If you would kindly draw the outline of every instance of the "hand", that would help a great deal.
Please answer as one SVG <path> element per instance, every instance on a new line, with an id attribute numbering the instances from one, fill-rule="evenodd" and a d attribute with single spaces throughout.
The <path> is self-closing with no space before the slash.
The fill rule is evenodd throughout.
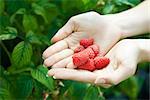
<path id="1" fill-rule="evenodd" d="M 71 69 L 65 68 L 56 68 L 49 70 L 48 75 L 51 76 L 55 77 L 57 79 L 76 80 L 75 81 L 87 82 L 96 84 L 101 86 L 107 88 L 115 84 L 117 84 L 133 75 L 135 72 L 137 68 L 137 63 L 142 59 L 139 59 L 143 56 L 139 56 L 141 52 L 141 54 L 143 54 L 139 48 L 138 43 L 137 43 L 133 40 L 122 40 L 113 47 L 106 55 L 110 60 L 110 64 L 105 68 L 104 68 L 101 70 L 96 70 L 93 72 L 88 71 L 84 70 Z M 140 43 L 142 43 L 141 41 Z M 143 43 L 142 45 L 144 45 Z M 148 43 L 147 44 L 148 46 Z"/>
<path id="2" fill-rule="evenodd" d="M 81 14 L 73 17 L 60 29 L 52 39 L 53 42 L 57 42 L 56 43 L 45 50 L 43 54 L 43 58 L 45 59 L 44 64 L 44 65 L 48 66 L 52 66 L 54 68 L 59 67 L 66 67 L 73 68 L 72 57 L 73 51 L 79 44 L 80 39 L 85 38 L 90 38 L 88 37 L 94 38 L 96 45 L 97 43 L 100 47 L 101 54 L 99 55 L 105 55 L 108 51 L 121 37 L 121 32 L 122 32 L 121 28 L 114 23 L 112 21 L 111 23 L 109 18 L 104 16 L 105 15 L 99 15 L 98 13 L 94 12 L 89 12 L 87 13 Z"/>

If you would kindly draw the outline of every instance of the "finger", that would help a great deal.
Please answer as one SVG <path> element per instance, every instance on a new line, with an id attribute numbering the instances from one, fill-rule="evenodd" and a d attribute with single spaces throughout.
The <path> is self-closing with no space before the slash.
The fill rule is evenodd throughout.
<path id="1" fill-rule="evenodd" d="M 64 59 L 58 62 L 51 67 L 53 68 L 65 68 L 68 64 L 69 63 L 72 61 L 72 56 L 69 57 Z"/>
<path id="2" fill-rule="evenodd" d="M 60 41 L 49 47 L 43 52 L 43 58 L 45 59 L 54 54 L 55 53 L 56 53 L 67 48 L 68 48 L 67 42 L 63 40 L 61 41 Z"/>
<path id="3" fill-rule="evenodd" d="M 68 44 L 68 45 L 73 51 L 76 47 L 80 46 L 79 41 L 83 38 L 88 38 L 88 34 L 84 32 L 75 32 L 73 33 L 66 38 L 64 39 Z"/>
<path id="4" fill-rule="evenodd" d="M 71 62 L 65 67 L 72 69 L 77 68 L 73 63 L 72 59 Z"/>
<path id="5" fill-rule="evenodd" d="M 54 76 L 56 79 L 60 79 L 71 80 L 83 82 L 93 83 L 94 82 L 96 78 L 96 74 L 88 71 L 80 70 L 69 69 L 63 68 L 59 68 L 55 69 L 52 69 L 48 71 L 48 75 L 50 76 Z"/>
<path id="6" fill-rule="evenodd" d="M 46 66 L 51 66 L 61 60 L 72 55 L 74 53 L 73 50 L 69 49 L 66 49 L 64 50 L 49 57 L 50 58 L 45 59 L 44 64 Z"/>
<path id="7" fill-rule="evenodd" d="M 107 77 L 106 75 L 104 76 L 102 75 L 98 77 L 95 81 L 95 84 L 107 84 L 105 83 L 110 84 L 114 84 L 115 85 L 119 83 L 124 80 L 125 80 L 131 76 L 135 73 L 135 70 L 133 66 L 133 70 L 131 67 L 122 66 L 122 65 L 117 68 L 119 69 L 117 69 L 113 72 L 112 73 L 108 73 Z M 102 82 L 101 80 L 103 79 L 106 80 Z"/>
<path id="8" fill-rule="evenodd" d="M 72 20 L 70 20 L 59 30 L 58 31 L 55 36 L 51 39 L 52 42 L 56 42 L 63 39 L 72 33 L 73 30 L 74 32 L 74 25 Z"/>

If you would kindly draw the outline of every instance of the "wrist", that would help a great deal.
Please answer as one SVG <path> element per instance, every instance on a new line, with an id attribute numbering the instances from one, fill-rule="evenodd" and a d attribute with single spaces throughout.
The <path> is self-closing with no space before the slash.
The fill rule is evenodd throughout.
<path id="1" fill-rule="evenodd" d="M 150 39 L 136 39 L 135 41 L 137 44 L 140 51 L 139 58 L 139 62 L 148 61 L 149 63 L 150 59 L 150 48 L 149 43 L 150 45 Z"/>
<path id="2" fill-rule="evenodd" d="M 149 7 L 147 3 L 149 1 L 144 1 L 144 2 L 137 6 L 137 7 L 130 9 L 126 11 L 124 11 L 120 13 L 115 14 L 103 15 L 107 17 L 105 18 L 108 19 L 111 24 L 112 22 L 114 26 L 115 25 L 120 28 L 122 32 L 121 34 L 121 38 L 125 38 L 131 36 L 142 34 L 149 32 L 150 32 L 150 27 L 149 29 L 150 21 L 150 15 L 146 9 L 148 9 L 148 7 Z"/>

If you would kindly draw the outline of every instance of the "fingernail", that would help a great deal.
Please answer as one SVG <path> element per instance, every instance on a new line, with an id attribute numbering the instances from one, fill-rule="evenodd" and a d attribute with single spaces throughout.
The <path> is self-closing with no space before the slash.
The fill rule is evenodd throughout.
<path id="1" fill-rule="evenodd" d="M 55 75 L 54 77 L 53 75 L 53 79 L 56 79 Z"/>
<path id="2" fill-rule="evenodd" d="M 98 84 L 105 84 L 106 81 L 104 79 L 100 79 L 95 83 Z"/>

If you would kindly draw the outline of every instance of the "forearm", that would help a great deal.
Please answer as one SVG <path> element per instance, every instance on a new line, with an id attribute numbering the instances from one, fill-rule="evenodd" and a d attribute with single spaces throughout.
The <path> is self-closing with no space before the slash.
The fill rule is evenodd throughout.
<path id="1" fill-rule="evenodd" d="M 150 32 L 150 10 L 149 12 L 150 8 L 150 0 L 146 0 L 148 1 L 145 1 L 137 6 L 129 10 L 116 14 L 114 14 L 106 15 L 110 21 L 111 22 L 118 25 L 123 31 L 121 34 L 122 35 L 121 38 L 123 38 L 136 35 L 143 34 L 147 32 Z"/>

